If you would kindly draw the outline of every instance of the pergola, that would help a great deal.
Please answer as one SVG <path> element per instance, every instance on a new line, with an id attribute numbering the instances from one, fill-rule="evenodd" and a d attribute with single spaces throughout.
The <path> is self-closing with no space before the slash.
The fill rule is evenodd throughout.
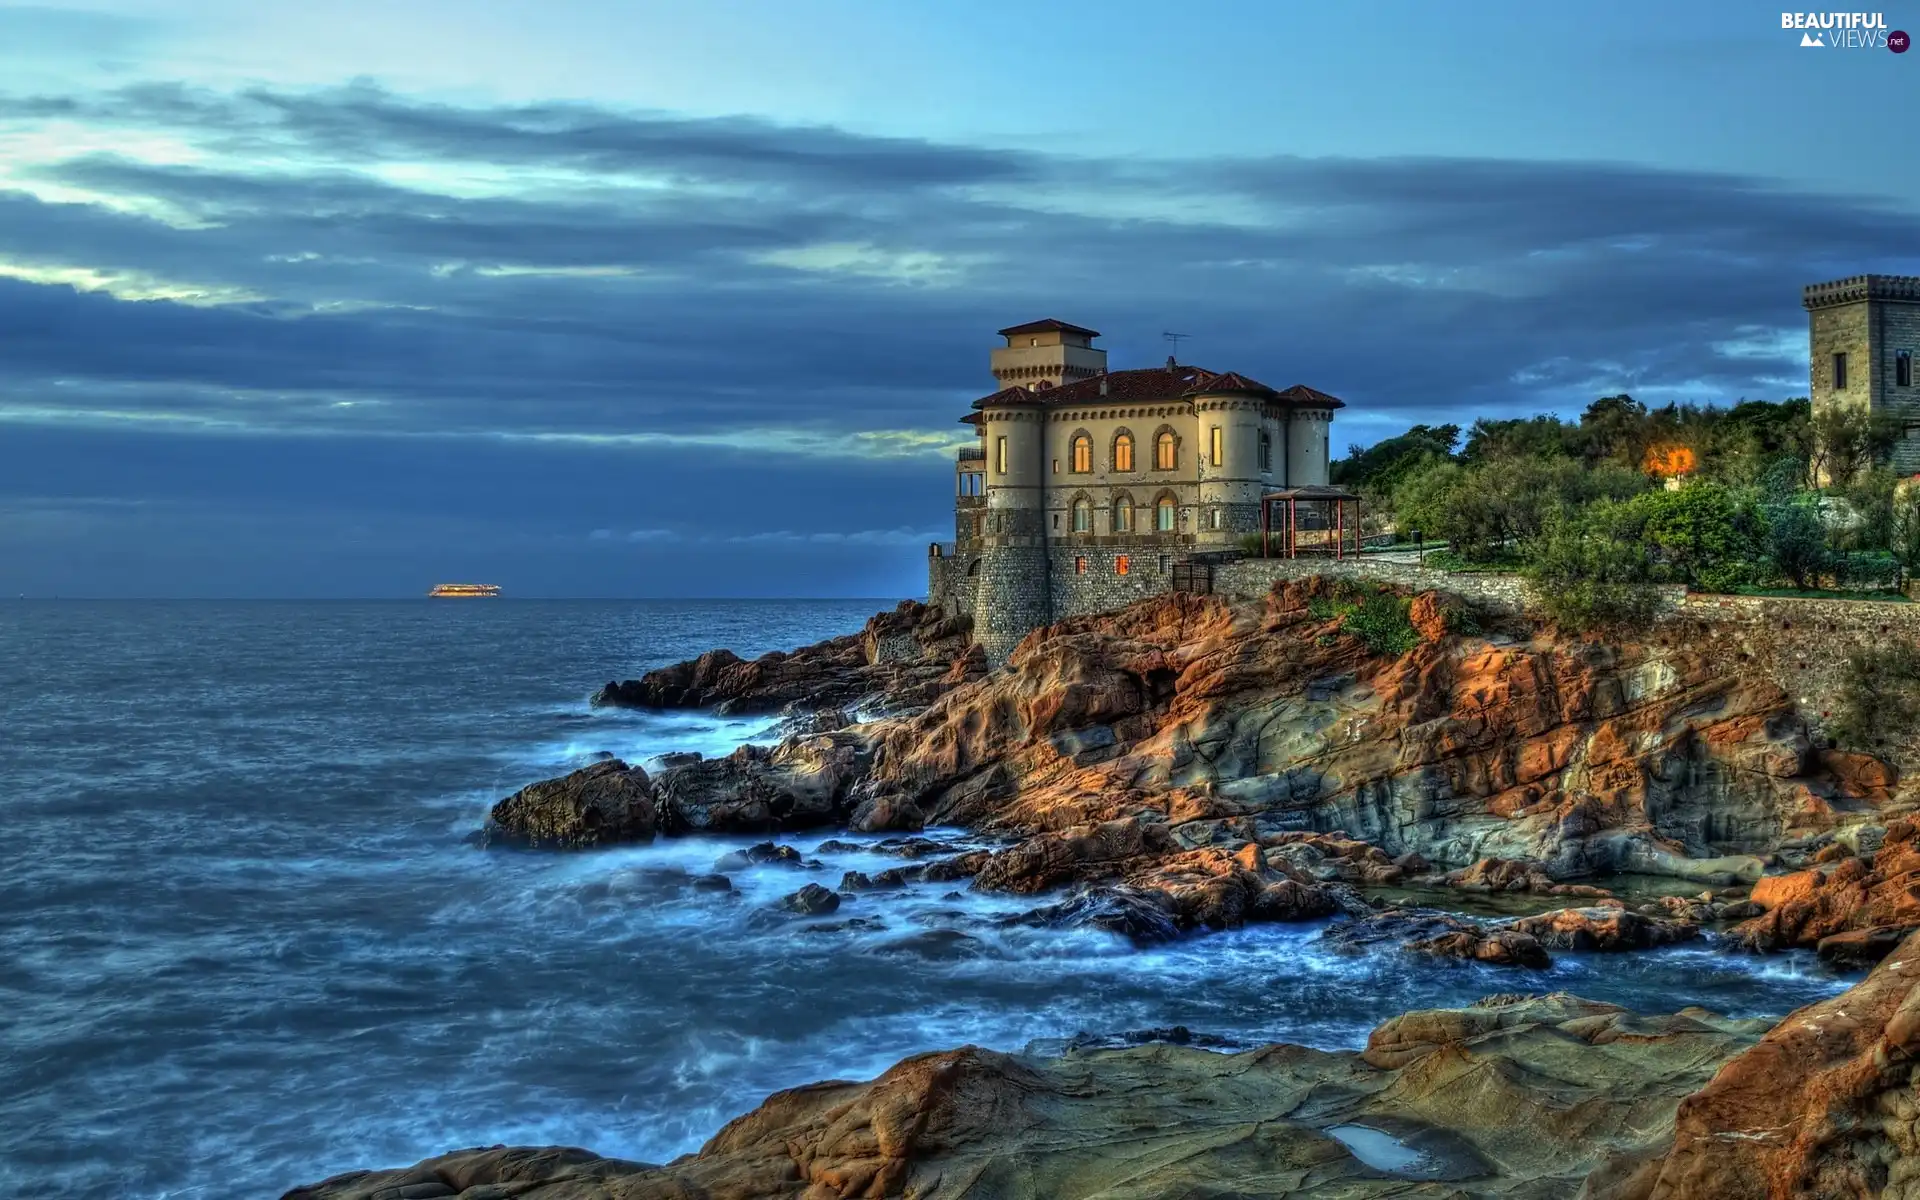
<path id="1" fill-rule="evenodd" d="M 1361 542 L 1360 497 L 1355 493 L 1332 485 L 1311 485 L 1278 490 L 1264 494 L 1261 501 L 1262 557 L 1288 557 L 1323 556 L 1339 559 L 1359 554 Z"/>

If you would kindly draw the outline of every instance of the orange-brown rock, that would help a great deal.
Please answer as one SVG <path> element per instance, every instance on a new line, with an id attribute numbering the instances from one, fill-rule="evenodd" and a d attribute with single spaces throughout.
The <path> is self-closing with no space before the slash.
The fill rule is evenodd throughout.
<path id="1" fill-rule="evenodd" d="M 1894 935 L 1920 928 L 1920 846 L 1914 826 L 1905 820 L 1889 823 L 1881 846 L 1871 857 L 1851 857 L 1787 875 L 1763 878 L 1753 888 L 1750 899 L 1768 910 L 1737 925 L 1732 935 L 1743 944 L 1761 951 L 1828 945 L 1828 956 L 1855 961 L 1872 948 L 1884 949 Z M 1875 934 L 1833 942 L 1842 934 Z"/>
<path id="2" fill-rule="evenodd" d="M 1588 1193 L 1595 1200 L 1707 1200 L 1722 1197 L 1785 1200 L 1808 1198 L 1910 1197 L 1920 1188 L 1920 934 L 1911 935 L 1864 980 L 1841 996 L 1803 1008 L 1785 1018 L 1754 1047 L 1727 1063 L 1704 1088 L 1680 1103 L 1672 1147 Z"/>
<path id="3" fill-rule="evenodd" d="M 1649 948 L 1693 939 L 1699 935 L 1699 926 L 1661 917 L 1647 916 L 1618 907 L 1595 907 L 1556 910 L 1503 922 L 1501 927 L 1532 935 L 1548 948 L 1582 951 L 1614 952 Z"/>
<path id="4" fill-rule="evenodd" d="M 1447 874 L 1443 881 L 1449 886 L 1469 891 L 1518 892 L 1604 898 L 1612 895 L 1607 889 L 1590 885 L 1563 883 L 1554 880 L 1543 872 L 1537 863 L 1506 859 L 1488 858 L 1479 861 L 1464 869 Z"/>
<path id="5" fill-rule="evenodd" d="M 1174 1197 L 1334 1200 L 1459 1196 L 1533 1198 L 1572 1196 L 1590 1170 L 1613 1157 L 1645 1156 L 1671 1140 L 1676 1103 L 1759 1035 L 1759 1022 L 1728 1021 L 1697 1010 L 1654 1018 L 1560 994 L 1490 997 L 1469 1009 L 1409 1014 L 1377 1028 L 1364 1055 L 1281 1045 L 1228 1056 L 1167 1043 L 1038 1059 L 969 1047 L 908 1058 L 870 1083 L 827 1082 L 781 1092 L 719 1131 L 699 1152 L 662 1166 L 599 1159 L 576 1149 L 458 1151 L 403 1170 L 351 1173 L 287 1193 L 285 1200 L 360 1200 L 440 1196 L 474 1200 L 837 1200 L 909 1196 L 919 1200 L 1139 1200 Z M 1418 1157 L 1391 1171 L 1368 1166 L 1332 1134 L 1357 1127 L 1394 1140 Z"/>

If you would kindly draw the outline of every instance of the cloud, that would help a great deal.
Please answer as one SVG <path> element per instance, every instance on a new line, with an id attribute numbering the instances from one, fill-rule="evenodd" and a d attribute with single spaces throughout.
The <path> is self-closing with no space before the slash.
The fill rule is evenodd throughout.
<path id="1" fill-rule="evenodd" d="M 1920 271 L 1888 248 L 1920 245 L 1920 216 L 1901 202 L 1791 190 L 1762 179 L 1606 163 L 1447 158 L 1094 158 L 571 104 L 452 106 L 363 85 L 308 92 L 144 85 L 94 92 L 0 97 L 0 442 L 60 445 L 69 478 L 89 477 L 103 447 L 131 440 L 185 476 L 141 469 L 90 488 L 211 489 L 267 512 L 294 503 L 236 460 L 269 457 L 345 513 L 379 502 L 413 514 L 409 545 L 430 545 L 434 506 L 476 509 L 461 535 L 531 545 L 682 556 L 907 552 L 950 519 L 943 459 L 972 435 L 956 421 L 993 384 L 985 364 L 996 327 L 1047 314 L 1102 328 L 1116 368 L 1158 360 L 1167 328 L 1192 334 L 1181 355 L 1283 386 L 1302 381 L 1346 398 L 1335 444 L 1387 436 L 1412 422 L 1577 406 L 1622 389 L 1648 400 L 1777 397 L 1805 391 L 1801 284 L 1867 269 Z M 81 485 L 41 477 L 22 451 L 15 465 L 44 497 Z"/>

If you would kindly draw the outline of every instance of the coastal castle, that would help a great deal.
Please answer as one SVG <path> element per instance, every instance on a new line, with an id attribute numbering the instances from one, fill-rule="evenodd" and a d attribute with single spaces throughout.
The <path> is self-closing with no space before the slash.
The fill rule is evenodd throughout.
<path id="1" fill-rule="evenodd" d="M 1914 358 L 1920 351 L 1920 277 L 1866 274 L 1805 287 L 1802 304 L 1809 312 L 1810 398 L 1815 413 L 1838 407 L 1857 407 L 1895 424 L 1901 432 L 1890 453 L 1891 467 L 1906 476 L 1920 471 L 1920 380 L 1916 379 Z"/>
<path id="2" fill-rule="evenodd" d="M 1151 368 L 1111 371 L 1095 330 L 1051 319 L 1003 328 L 989 364 L 1000 389 L 975 401 L 963 422 L 975 427 L 977 441 L 958 450 L 955 466 L 955 541 L 930 548 L 928 599 L 973 618 L 976 637 L 994 663 L 1002 660 L 1028 631 L 1066 617 L 1112 609 L 1169 589 L 1180 569 L 1232 550 L 1244 535 L 1263 530 L 1262 505 L 1280 498 L 1305 502 L 1303 524 L 1339 521 L 1346 494 L 1328 487 L 1331 419 L 1343 401 L 1301 384 L 1278 390 L 1243 375 L 1168 361 Z"/>

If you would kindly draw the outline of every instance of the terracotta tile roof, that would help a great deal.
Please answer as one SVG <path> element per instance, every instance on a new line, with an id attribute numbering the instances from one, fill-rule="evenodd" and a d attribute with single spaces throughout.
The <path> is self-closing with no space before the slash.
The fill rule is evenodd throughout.
<path id="1" fill-rule="evenodd" d="M 1237 394 L 1275 395 L 1274 389 L 1235 372 L 1226 372 L 1210 376 L 1203 380 L 1198 380 L 1184 393 L 1191 396 Z"/>
<path id="2" fill-rule="evenodd" d="M 998 333 L 1003 336 L 1048 332 L 1072 333 L 1092 337 L 1101 336 L 1097 331 L 1049 318 L 1000 329 Z"/>
<path id="3" fill-rule="evenodd" d="M 1280 399 L 1296 404 L 1327 408 L 1345 408 L 1344 401 L 1303 384 L 1296 384 L 1278 393 Z"/>

